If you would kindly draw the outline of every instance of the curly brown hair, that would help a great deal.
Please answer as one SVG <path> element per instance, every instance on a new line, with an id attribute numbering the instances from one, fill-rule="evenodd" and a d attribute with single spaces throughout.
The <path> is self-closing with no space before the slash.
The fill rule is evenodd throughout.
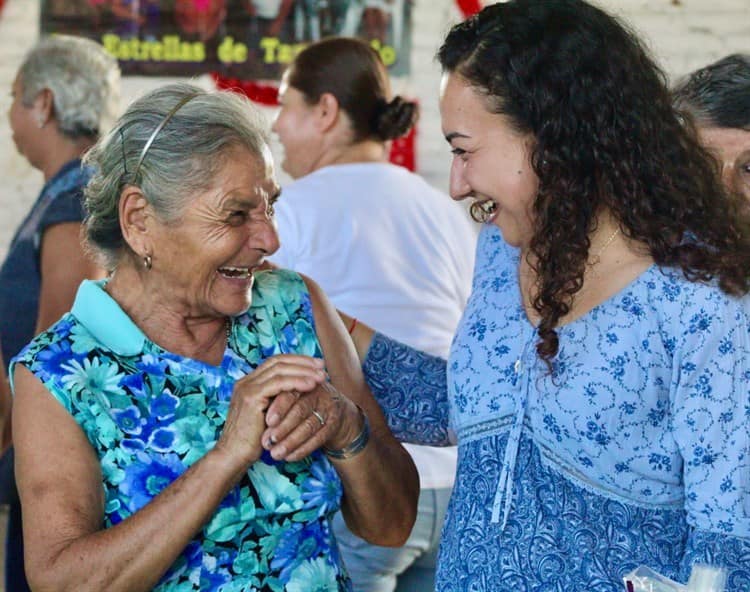
<path id="1" fill-rule="evenodd" d="M 673 108 L 665 77 L 636 36 L 615 18 L 581 0 L 513 0 L 489 6 L 468 20 L 453 27 L 439 51 L 438 58 L 444 71 L 458 74 L 486 98 L 493 112 L 504 114 L 520 131 L 532 134 L 536 142 L 530 159 L 539 181 L 539 190 L 533 205 L 534 223 L 528 258 L 537 276 L 536 295 L 532 303 L 539 316 L 537 353 L 549 364 L 559 349 L 556 325 L 570 310 L 575 295 L 581 288 L 597 214 L 608 209 L 627 238 L 644 244 L 657 265 L 680 268 L 689 281 L 716 281 L 723 291 L 734 296 L 747 293 L 750 284 L 750 217 L 740 197 L 727 194 L 721 183 L 716 163 L 699 143 L 694 129 L 683 125 Z"/>

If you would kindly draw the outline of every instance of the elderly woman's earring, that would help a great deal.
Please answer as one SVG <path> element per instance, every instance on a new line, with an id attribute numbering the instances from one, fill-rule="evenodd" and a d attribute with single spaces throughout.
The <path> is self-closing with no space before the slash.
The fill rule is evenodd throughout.
<path id="1" fill-rule="evenodd" d="M 152 256 L 147 254 L 143 258 L 143 265 L 146 270 L 151 270 L 152 268 Z"/>
<path id="2" fill-rule="evenodd" d="M 469 214 L 474 221 L 478 223 L 484 223 L 490 219 L 497 209 L 497 204 L 489 198 L 481 201 L 476 201 L 472 203 L 469 209 Z"/>
<path id="3" fill-rule="evenodd" d="M 40 114 L 37 118 L 37 122 L 38 126 L 40 129 L 44 127 L 45 123 L 44 117 L 41 115 Z"/>

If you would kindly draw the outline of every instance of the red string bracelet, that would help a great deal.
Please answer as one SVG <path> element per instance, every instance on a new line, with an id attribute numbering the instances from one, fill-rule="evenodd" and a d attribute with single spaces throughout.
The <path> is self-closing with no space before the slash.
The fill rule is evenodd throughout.
<path id="1" fill-rule="evenodd" d="M 348 329 L 348 333 L 351 335 L 356 326 L 358 322 L 357 318 L 353 318 L 353 319 L 349 328 Z"/>

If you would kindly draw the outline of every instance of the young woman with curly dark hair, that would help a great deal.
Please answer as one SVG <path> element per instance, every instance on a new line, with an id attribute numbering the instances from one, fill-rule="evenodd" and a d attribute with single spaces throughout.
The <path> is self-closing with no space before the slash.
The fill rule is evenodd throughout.
<path id="1" fill-rule="evenodd" d="M 715 163 L 673 111 L 665 78 L 636 37 L 614 18 L 581 0 L 513 0 L 490 6 L 452 29 L 438 54 L 444 73 L 441 95 L 441 125 L 454 153 L 450 190 L 455 199 L 473 198 L 472 214 L 482 222 L 473 291 L 452 346 L 449 363 L 423 355 L 358 324 L 353 334 L 369 380 L 399 439 L 442 446 L 457 435 L 459 454 L 456 481 L 444 528 L 437 577 L 438 591 L 547 590 L 614 592 L 622 589 L 622 576 L 641 563 L 684 582 L 694 562 L 721 564 L 729 570 L 728 591 L 750 590 L 750 441 L 747 426 L 750 403 L 750 223 L 740 199 L 724 192 Z"/>

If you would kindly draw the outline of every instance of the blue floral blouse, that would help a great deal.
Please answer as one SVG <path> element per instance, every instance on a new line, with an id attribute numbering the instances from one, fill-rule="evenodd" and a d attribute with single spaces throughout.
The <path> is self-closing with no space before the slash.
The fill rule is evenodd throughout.
<path id="1" fill-rule="evenodd" d="M 230 339 L 220 368 L 172 354 L 149 340 L 96 282 L 86 281 L 81 285 L 71 312 L 35 339 L 13 361 L 27 366 L 76 420 L 100 458 L 107 498 L 103 527 L 109 528 L 137 512 L 213 447 L 222 431 L 235 381 L 251 372 L 269 356 L 285 352 L 322 357 L 314 330 L 310 298 L 301 277 L 289 271 L 257 272 L 251 308 L 233 321 Z M 342 487 L 336 471 L 319 451 L 300 462 L 276 462 L 265 452 L 224 499 L 213 516 L 160 581 L 155 591 L 236 591 L 338 592 L 351 590 L 328 520 L 339 509 Z"/>
<path id="2" fill-rule="evenodd" d="M 750 591 L 750 299 L 728 297 L 715 286 L 687 281 L 678 271 L 652 266 L 619 293 L 559 330 L 560 348 L 551 373 L 535 353 L 537 333 L 522 309 L 517 275 L 519 252 L 505 243 L 496 227 L 486 226 L 479 239 L 473 291 L 453 343 L 448 364 L 376 334 L 364 365 L 368 383 L 386 412 L 392 431 L 401 439 L 425 444 L 446 445 L 455 432 L 459 446 L 457 478 L 443 531 L 437 578 L 438 591 L 575 591 L 622 592 L 622 576 L 642 563 L 684 583 L 694 562 L 724 565 L 729 569 L 728 592 Z"/>

